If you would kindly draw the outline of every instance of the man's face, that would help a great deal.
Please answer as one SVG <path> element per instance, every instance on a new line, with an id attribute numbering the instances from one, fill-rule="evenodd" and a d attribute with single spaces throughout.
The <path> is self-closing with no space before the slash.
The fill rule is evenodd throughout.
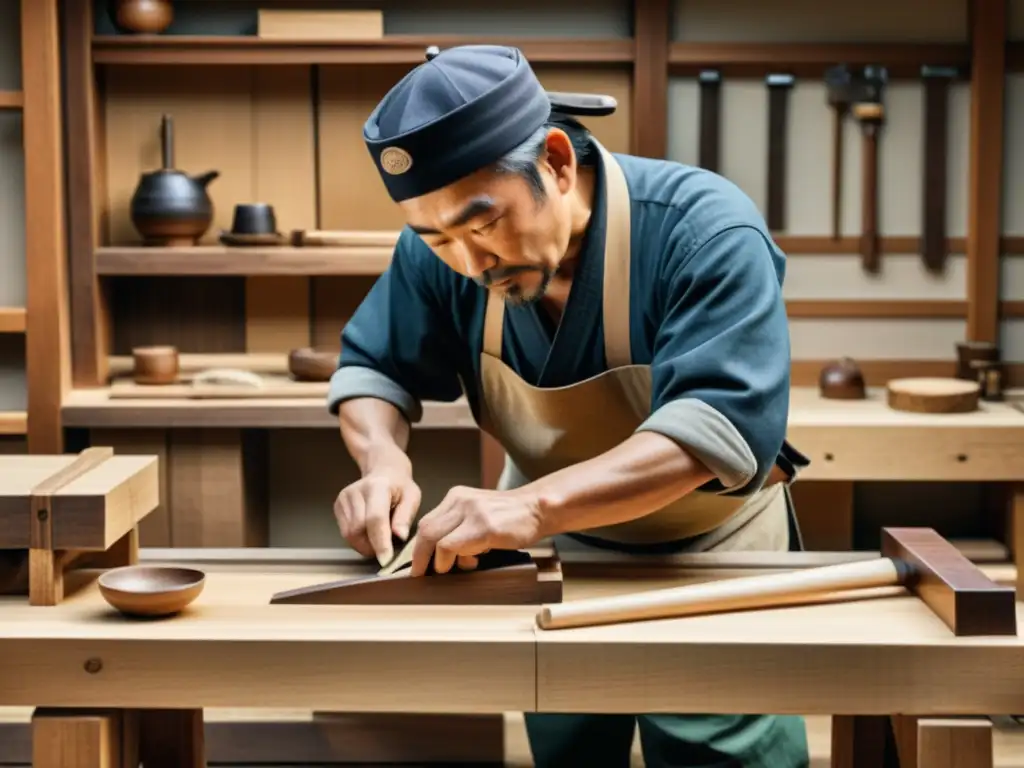
<path id="1" fill-rule="evenodd" d="M 568 247 L 571 230 L 571 209 L 568 198 L 576 182 L 575 156 L 568 138 L 561 130 L 549 131 L 545 150 L 537 164 L 543 190 L 540 195 L 523 176 L 483 170 L 432 193 L 400 203 L 408 222 L 435 254 L 456 271 L 481 283 L 510 303 L 526 304 L 542 297 Z"/>

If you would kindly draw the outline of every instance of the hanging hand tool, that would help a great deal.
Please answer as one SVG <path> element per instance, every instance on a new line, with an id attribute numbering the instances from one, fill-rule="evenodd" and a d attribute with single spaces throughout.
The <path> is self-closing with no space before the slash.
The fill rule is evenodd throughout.
<path id="1" fill-rule="evenodd" d="M 878 139 L 885 116 L 883 97 L 884 88 L 887 81 L 887 69 L 876 66 L 868 66 L 862 71 L 863 90 L 851 107 L 852 114 L 860 123 L 862 131 L 862 229 L 860 241 L 860 250 L 864 268 L 871 272 L 877 272 L 880 266 L 878 227 Z"/>
<path id="2" fill-rule="evenodd" d="M 784 231 L 786 224 L 786 205 L 787 125 L 789 94 L 796 80 L 791 74 L 769 74 L 765 81 L 769 91 L 768 115 L 769 119 L 768 132 L 767 212 L 767 222 L 769 230 L 773 232 Z"/>
<path id="3" fill-rule="evenodd" d="M 942 272 L 946 261 L 946 209 L 947 175 L 948 91 L 949 83 L 959 74 L 955 68 L 923 66 L 921 73 L 924 84 L 924 146 L 922 250 L 925 267 L 932 272 Z"/>
<path id="4" fill-rule="evenodd" d="M 699 166 L 714 172 L 719 172 L 720 158 L 720 119 L 721 103 L 720 99 L 721 83 L 720 72 L 713 70 L 705 70 L 699 73 L 700 102 Z"/>
<path id="5" fill-rule="evenodd" d="M 833 110 L 832 196 L 832 239 L 840 240 L 842 227 L 842 205 L 843 157 L 844 151 L 843 136 L 846 118 L 853 100 L 857 84 L 849 68 L 845 65 L 837 65 L 826 70 L 825 77 L 828 104 Z"/>

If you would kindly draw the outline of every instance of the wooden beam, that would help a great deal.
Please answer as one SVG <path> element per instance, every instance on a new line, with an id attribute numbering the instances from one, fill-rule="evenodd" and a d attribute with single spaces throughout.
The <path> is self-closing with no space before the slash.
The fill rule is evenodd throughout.
<path id="1" fill-rule="evenodd" d="M 26 311 L 21 308 L 16 308 L 0 307 L 0 333 L 23 333 L 26 329 Z"/>
<path id="2" fill-rule="evenodd" d="M 20 91 L 4 91 L 0 90 L 0 110 L 4 110 L 9 109 L 16 110 L 23 107 L 23 93 Z"/>
<path id="3" fill-rule="evenodd" d="M 668 111 L 668 63 L 670 40 L 671 5 L 668 0 L 634 0 L 634 69 L 632 91 L 633 100 L 632 119 L 632 152 L 637 155 L 654 158 L 665 158 L 667 153 Z"/>
<path id="4" fill-rule="evenodd" d="M 971 0 L 971 102 L 969 148 L 969 187 L 967 237 L 967 293 L 968 305 L 967 336 L 969 340 L 997 342 L 999 327 L 999 288 L 1002 191 L 1005 49 L 1007 15 L 1006 0 Z"/>
<path id="5" fill-rule="evenodd" d="M 100 282 L 96 274 L 96 248 L 102 244 L 101 219 L 105 173 L 102 134 L 102 108 L 98 100 L 96 68 L 92 64 L 93 1 L 89 0 L 67 0 L 63 17 L 64 47 L 65 106 L 68 125 L 76 128 L 67 132 L 67 166 L 68 203 L 67 210 L 71 327 L 71 362 L 72 380 L 75 387 L 99 386 L 107 381 L 106 363 L 109 353 L 108 286 Z"/>
<path id="6" fill-rule="evenodd" d="M 30 453 L 61 453 L 63 448 L 61 409 L 63 396 L 70 389 L 65 237 L 59 21 L 56 0 L 21 0 L 25 182 L 27 311 L 32 325 L 26 344 L 26 364 L 28 395 L 28 449 Z"/>

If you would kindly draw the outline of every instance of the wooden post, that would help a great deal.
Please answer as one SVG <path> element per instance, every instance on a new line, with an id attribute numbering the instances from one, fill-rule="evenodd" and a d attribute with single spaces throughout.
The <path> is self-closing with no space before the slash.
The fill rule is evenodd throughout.
<path id="1" fill-rule="evenodd" d="M 671 28 L 671 5 L 668 0 L 634 0 L 634 45 L 635 53 L 632 92 L 633 96 L 632 115 L 632 154 L 654 158 L 665 158 L 667 153 L 668 119 L 668 75 Z"/>
<path id="2" fill-rule="evenodd" d="M 997 342 L 999 335 L 999 290 L 1002 186 L 1006 16 L 1006 0 L 971 0 L 970 29 L 972 49 L 969 154 L 969 188 L 967 232 L 967 291 L 968 305 L 967 336 L 969 340 Z"/>
<path id="3" fill-rule="evenodd" d="M 26 363 L 28 394 L 27 442 L 29 453 L 55 454 L 63 451 L 61 407 L 70 383 L 65 238 L 60 57 L 57 0 L 21 0 L 24 144 L 25 160 L 26 266 L 28 330 L 26 345 Z"/>

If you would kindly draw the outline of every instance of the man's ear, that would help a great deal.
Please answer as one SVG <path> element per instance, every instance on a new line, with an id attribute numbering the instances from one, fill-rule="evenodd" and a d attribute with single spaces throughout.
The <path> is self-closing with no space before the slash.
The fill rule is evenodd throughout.
<path id="1" fill-rule="evenodd" d="M 572 189 L 576 179 L 576 159 L 575 152 L 570 139 L 564 131 L 558 128 L 551 128 L 548 133 L 545 142 L 545 154 L 544 161 L 548 166 L 553 174 L 558 188 L 563 194 Z"/>

